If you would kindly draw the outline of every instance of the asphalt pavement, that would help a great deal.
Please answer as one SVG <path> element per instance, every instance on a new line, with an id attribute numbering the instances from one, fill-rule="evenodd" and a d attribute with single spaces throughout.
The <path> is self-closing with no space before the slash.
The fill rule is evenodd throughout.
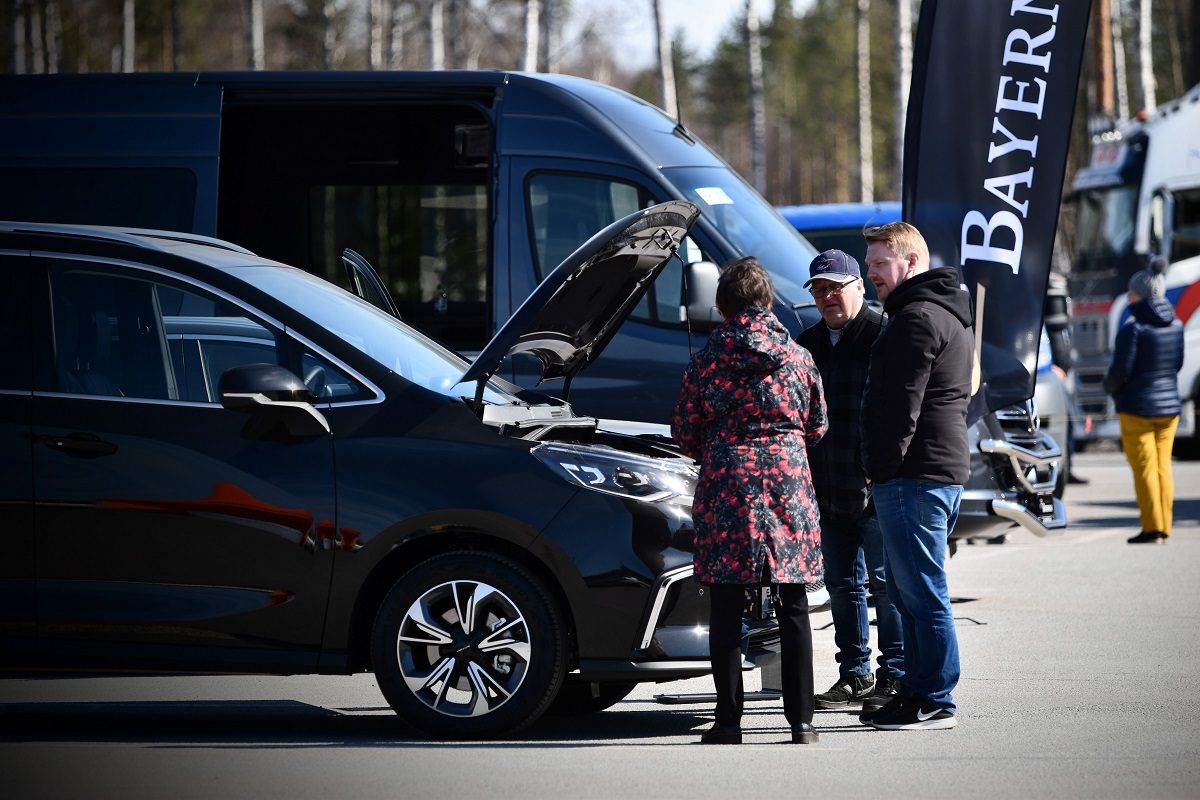
<path id="1" fill-rule="evenodd" d="M 443 743 L 418 740 L 396 722 L 371 677 L 205 677 L 0 680 L 0 794 L 8 800 L 40 797 L 322 797 L 738 797 L 754 795 L 819 798 L 1200 798 L 1200 509 L 1200 462 L 1176 462 L 1176 531 L 1167 545 L 1129 546 L 1124 540 L 1139 529 L 1129 470 L 1119 452 L 1080 453 L 1075 468 L 1091 482 L 1068 490 L 1069 529 L 1045 540 L 1016 529 L 1003 545 L 962 546 L 948 567 L 962 656 L 962 679 L 955 693 L 960 725 L 951 731 L 879 732 L 857 724 L 857 712 L 818 711 L 819 745 L 791 746 L 779 701 L 748 704 L 742 746 L 700 747 L 694 743 L 712 718 L 710 705 L 660 705 L 656 694 L 708 691 L 710 679 L 644 686 L 609 711 L 586 717 L 545 719 L 512 741 Z M 813 615 L 818 692 L 838 678 L 829 613 Z"/>

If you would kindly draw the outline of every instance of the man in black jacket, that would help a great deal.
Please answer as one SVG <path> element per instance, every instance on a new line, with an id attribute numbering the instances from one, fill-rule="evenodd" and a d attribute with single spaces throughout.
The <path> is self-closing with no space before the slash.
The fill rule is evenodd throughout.
<path id="1" fill-rule="evenodd" d="M 899 615 L 889 598 L 881 535 L 862 461 L 861 410 L 871 348 L 883 326 L 882 316 L 866 304 L 864 286 L 858 262 L 844 251 L 832 249 L 818 255 L 810 264 L 810 278 L 804 287 L 809 288 L 823 319 L 800 334 L 796 341 L 811 352 L 821 375 L 830 425 L 825 438 L 807 449 L 821 521 L 821 545 L 835 633 L 840 678 L 829 690 L 815 697 L 816 708 L 838 709 L 862 702 L 864 710 L 880 707 L 897 694 L 903 670 L 902 628 Z M 868 586 L 876 607 L 879 652 L 877 681 L 871 674 L 867 596 Z"/>
<path id="2" fill-rule="evenodd" d="M 966 417 L 971 381 L 970 305 L 956 267 L 929 269 L 928 247 L 916 227 L 897 222 L 866 230 L 868 275 L 883 302 L 889 321 L 872 348 L 868 380 L 862 411 L 864 460 L 882 533 L 890 594 L 903 622 L 904 670 L 901 694 L 875 712 L 864 711 L 861 721 L 881 730 L 952 729 L 957 722 L 951 693 L 959 678 L 959 652 L 944 567 L 948 536 L 956 521 L 969 466 Z"/>

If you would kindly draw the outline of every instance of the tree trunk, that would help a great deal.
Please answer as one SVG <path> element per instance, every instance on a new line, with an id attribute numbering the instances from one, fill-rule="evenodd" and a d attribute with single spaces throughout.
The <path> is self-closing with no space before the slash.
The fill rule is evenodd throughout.
<path id="1" fill-rule="evenodd" d="M 323 65 L 326 70 L 334 69 L 336 43 L 335 17 L 336 7 L 336 0 L 326 0 L 322 5 L 322 16 L 321 20 L 322 32 Z"/>
<path id="2" fill-rule="evenodd" d="M 540 33 L 541 0 L 526 0 L 524 47 L 522 61 L 522 71 L 533 72 L 537 70 Z"/>
<path id="3" fill-rule="evenodd" d="M 1140 100 L 1142 107 L 1148 113 L 1153 111 L 1157 107 L 1156 96 L 1156 82 L 1153 64 L 1151 0 L 1139 0 L 1138 8 L 1139 12 L 1137 30 L 1137 46 Z"/>
<path id="4" fill-rule="evenodd" d="M 912 49 L 912 12 L 910 0 L 898 0 L 895 50 L 896 60 L 895 108 L 895 182 L 896 190 L 892 193 L 898 196 L 903 184 L 903 171 L 906 119 L 911 79 Z"/>
<path id="5" fill-rule="evenodd" d="M 180 71 L 182 67 L 183 45 L 182 0 L 171 0 L 171 68 L 175 71 Z"/>
<path id="6" fill-rule="evenodd" d="M 674 75 L 670 41 L 663 23 L 662 0 L 652 0 L 652 8 L 657 45 L 658 84 L 661 108 L 671 117 L 678 120 L 679 113 Z"/>
<path id="7" fill-rule="evenodd" d="M 121 50 L 121 71 L 128 73 L 133 72 L 135 68 L 135 5 L 134 0 L 123 0 L 123 32 Z"/>
<path id="8" fill-rule="evenodd" d="M 34 2 L 29 4 L 28 15 L 28 22 L 30 58 L 30 72 L 41 75 L 45 70 L 44 21 L 40 2 Z"/>
<path id="9" fill-rule="evenodd" d="M 1116 95 L 1116 112 L 1119 119 L 1128 119 L 1130 115 L 1129 111 L 1128 90 L 1128 77 L 1126 67 L 1124 36 L 1124 23 L 1122 15 L 1122 0 L 1111 0 L 1111 26 L 1113 46 L 1112 53 L 1113 79 Z"/>
<path id="10" fill-rule="evenodd" d="M 765 116 L 763 82 L 762 53 L 758 19 L 753 0 L 745 0 L 746 17 L 747 51 L 749 72 L 751 155 L 752 186 L 761 193 L 765 195 L 766 187 L 765 143 Z"/>
<path id="11" fill-rule="evenodd" d="M 246 44 L 249 66 L 253 70 L 263 70 L 265 66 L 265 45 L 264 12 L 263 0 L 246 0 L 247 17 Z M 330 17 L 331 11 L 326 3 L 324 23 L 327 37 L 332 26 Z M 332 49 L 327 40 L 326 45 L 327 51 Z M 174 2 L 173 6 L 178 6 L 179 2 Z M 328 53 L 325 60 L 328 64 Z"/>
<path id="12" fill-rule="evenodd" d="M 1094 92 L 1091 114 L 1101 114 L 1111 119 L 1114 113 L 1112 76 L 1113 66 L 1110 0 L 1095 0 L 1093 7 L 1093 71 L 1091 84 Z"/>
<path id="13" fill-rule="evenodd" d="M 555 35 L 557 10 L 555 0 L 543 0 L 542 13 L 540 18 L 541 32 L 539 39 L 539 48 L 538 63 L 539 71 L 549 73 L 558 71 L 557 41 Z"/>
<path id="14" fill-rule="evenodd" d="M 401 10 L 403 0 L 389 0 L 391 25 L 388 40 L 388 57 L 387 62 L 390 69 L 398 70 L 403 68 L 404 45 L 404 36 L 405 30 L 404 19 Z"/>
<path id="15" fill-rule="evenodd" d="M 856 12 L 857 32 L 857 69 L 859 172 L 859 198 L 861 202 L 874 202 L 873 146 L 871 102 L 870 69 L 870 0 L 857 0 Z"/>
<path id="16" fill-rule="evenodd" d="M 62 19 L 60 6 L 58 0 L 46 0 L 45 9 L 45 37 L 46 59 L 46 71 L 51 74 L 55 74 L 60 71 L 62 51 Z"/>
<path id="17" fill-rule="evenodd" d="M 445 51 L 444 20 L 445 4 L 444 0 L 430 0 L 427 7 L 428 15 L 427 33 L 429 61 L 428 68 L 434 70 L 445 70 Z"/>
<path id="18" fill-rule="evenodd" d="M 368 0 L 368 68 L 372 70 L 382 69 L 384 53 L 384 32 L 385 28 L 384 11 L 384 0 Z"/>

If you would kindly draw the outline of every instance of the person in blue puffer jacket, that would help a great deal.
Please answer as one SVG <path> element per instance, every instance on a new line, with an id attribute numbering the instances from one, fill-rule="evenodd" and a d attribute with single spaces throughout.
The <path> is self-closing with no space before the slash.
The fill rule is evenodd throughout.
<path id="1" fill-rule="evenodd" d="M 1117 333 L 1112 362 L 1104 381 L 1105 390 L 1113 396 L 1120 423 L 1122 446 L 1133 473 L 1142 531 L 1127 540 L 1132 544 L 1165 542 L 1171 531 L 1174 488 L 1171 461 L 1173 443 L 1181 409 L 1177 378 L 1184 356 L 1184 335 L 1182 326 L 1164 295 L 1164 277 L 1143 269 L 1132 276 L 1128 285 L 1129 318 Z"/>

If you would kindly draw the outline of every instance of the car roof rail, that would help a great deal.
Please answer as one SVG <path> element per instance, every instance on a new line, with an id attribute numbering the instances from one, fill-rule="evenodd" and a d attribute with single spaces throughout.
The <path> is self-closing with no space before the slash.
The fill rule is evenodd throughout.
<path id="1" fill-rule="evenodd" d="M 161 240 L 190 244 L 201 244 L 247 255 L 255 255 L 252 251 L 230 242 L 213 237 L 183 232 L 136 228 L 120 226 L 102 226 L 67 224 L 0 221 L 0 232 L 25 233 L 38 233 L 104 240 L 134 245 L 166 253 L 165 248 L 153 240 Z"/>

